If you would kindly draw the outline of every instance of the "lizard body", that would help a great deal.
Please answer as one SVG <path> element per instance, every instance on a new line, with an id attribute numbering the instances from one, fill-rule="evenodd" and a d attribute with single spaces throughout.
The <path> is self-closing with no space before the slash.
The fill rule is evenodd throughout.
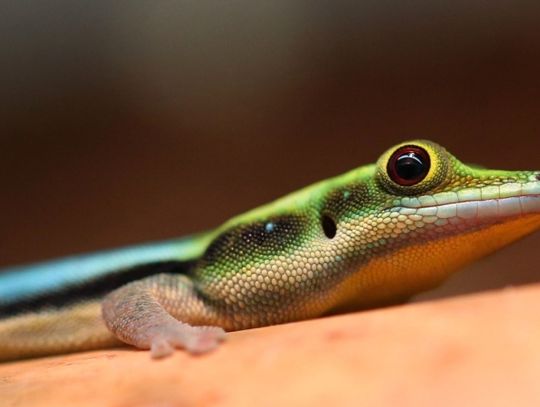
<path id="1" fill-rule="evenodd" d="M 196 353 L 211 350 L 223 339 L 224 332 L 305 319 L 350 309 L 364 309 L 404 300 L 417 293 L 436 286 L 457 269 L 540 228 L 540 172 L 487 170 L 463 164 L 437 144 L 421 139 L 391 147 L 377 162 L 315 184 L 232 219 L 216 229 L 188 238 L 9 269 L 0 274 L 0 360 L 4 360 L 117 346 L 123 342 L 152 351 L 154 357 L 169 355 L 177 347 Z"/>

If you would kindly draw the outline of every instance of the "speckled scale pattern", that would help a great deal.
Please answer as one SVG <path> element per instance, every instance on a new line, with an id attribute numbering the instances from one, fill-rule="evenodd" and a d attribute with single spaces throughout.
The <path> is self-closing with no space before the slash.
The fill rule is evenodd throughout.
<path id="1" fill-rule="evenodd" d="M 303 214 L 295 214 L 270 217 L 263 221 L 241 224 L 223 232 L 213 240 L 198 263 L 194 273 L 196 279 L 203 281 L 209 278 L 222 278 L 231 273 L 235 273 L 251 265 L 256 267 L 268 261 L 269 257 L 280 255 L 286 255 L 295 250 L 296 246 L 304 240 L 308 239 L 310 218 Z"/>
<path id="2" fill-rule="evenodd" d="M 341 228 L 361 207 L 364 212 L 370 209 L 365 200 L 369 195 L 367 183 L 359 183 L 328 190 L 326 198 L 311 201 L 303 208 L 298 208 L 296 216 L 270 217 L 264 221 L 236 226 L 223 232 L 209 248 L 210 256 L 204 255 L 195 272 L 197 289 L 203 294 L 210 308 L 221 309 L 220 324 L 227 320 L 226 326 L 237 329 L 270 324 L 315 316 L 332 306 L 333 299 L 325 293 L 341 281 L 358 259 L 358 254 L 351 250 L 351 245 L 357 246 L 346 228 Z M 337 235 L 331 239 L 324 235 L 321 220 L 323 215 L 330 216 L 336 223 L 338 228 Z M 255 253 L 246 259 L 243 253 Z M 372 199 L 373 210 L 377 207 Z"/>

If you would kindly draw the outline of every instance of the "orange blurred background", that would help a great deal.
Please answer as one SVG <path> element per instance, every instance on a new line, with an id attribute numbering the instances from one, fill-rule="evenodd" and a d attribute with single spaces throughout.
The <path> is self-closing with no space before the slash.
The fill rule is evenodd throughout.
<path id="1" fill-rule="evenodd" d="M 540 3 L 518 1 L 494 4 L 476 1 L 434 2 L 363 1 L 231 2 L 86 2 L 35 1 L 4 4 L 0 20 L 0 188 L 0 266 L 184 235 L 218 225 L 227 218 L 311 183 L 376 160 L 381 151 L 405 138 L 422 137 L 438 141 L 464 161 L 505 169 L 540 169 L 540 29 Z M 469 268 L 429 297 L 453 294 L 540 280 L 538 273 L 540 233 Z"/>

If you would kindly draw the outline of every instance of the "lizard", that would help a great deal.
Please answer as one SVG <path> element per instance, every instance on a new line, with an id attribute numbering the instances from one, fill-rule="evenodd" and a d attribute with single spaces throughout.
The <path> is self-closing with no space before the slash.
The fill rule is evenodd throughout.
<path id="1" fill-rule="evenodd" d="M 308 319 L 351 310 L 362 310 L 403 302 L 415 294 L 436 287 L 460 268 L 540 228 L 540 171 L 502 171 L 464 164 L 438 144 L 425 140 L 410 140 L 389 148 L 376 162 L 317 183 L 231 219 L 215 229 L 188 237 L 9 268 L 0 272 L 0 361 L 114 347 L 126 344 L 149 350 L 154 358 L 166 357 L 181 348 L 193 354 L 205 353 L 215 348 L 224 340 L 226 332 Z"/>

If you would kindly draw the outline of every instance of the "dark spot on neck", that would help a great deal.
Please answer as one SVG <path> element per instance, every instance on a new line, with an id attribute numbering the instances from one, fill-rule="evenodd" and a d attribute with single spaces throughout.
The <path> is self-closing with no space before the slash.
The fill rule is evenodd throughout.
<path id="1" fill-rule="evenodd" d="M 327 215 L 323 215 L 321 221 L 323 230 L 327 238 L 330 239 L 334 238 L 337 232 L 337 226 L 335 222 L 331 217 Z"/>

